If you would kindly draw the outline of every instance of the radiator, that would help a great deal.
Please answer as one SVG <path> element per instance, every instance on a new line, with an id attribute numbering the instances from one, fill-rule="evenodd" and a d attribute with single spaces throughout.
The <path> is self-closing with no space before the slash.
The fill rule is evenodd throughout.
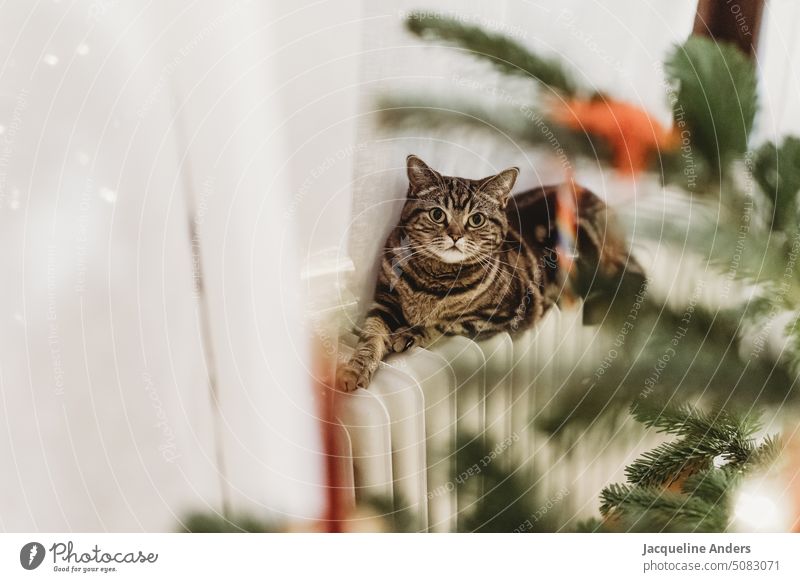
<path id="1" fill-rule="evenodd" d="M 622 480 L 624 467 L 642 447 L 636 442 L 620 443 L 631 436 L 631 431 L 619 430 L 609 435 L 603 427 L 594 427 L 568 447 L 535 429 L 536 414 L 550 403 L 571 374 L 589 379 L 609 352 L 610 344 L 598 327 L 583 326 L 580 306 L 566 310 L 551 309 L 535 329 L 513 336 L 502 334 L 480 343 L 461 337 L 446 338 L 431 349 L 413 348 L 406 353 L 391 355 L 376 373 L 369 389 L 337 396 L 335 419 L 344 484 L 349 502 L 379 498 L 396 501 L 414 516 L 419 531 L 447 532 L 456 530 L 464 508 L 475 500 L 454 485 L 455 436 L 459 431 L 488 437 L 487 442 L 507 444 L 494 460 L 537 481 L 537 491 L 543 492 L 543 504 L 556 497 L 563 523 L 597 514 L 597 494 L 607 483 Z"/>

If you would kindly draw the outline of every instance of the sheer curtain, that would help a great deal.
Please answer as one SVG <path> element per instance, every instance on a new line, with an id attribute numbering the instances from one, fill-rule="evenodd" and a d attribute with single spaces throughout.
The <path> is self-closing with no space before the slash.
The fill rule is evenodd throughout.
<path id="1" fill-rule="evenodd" d="M 359 3 L 344 10 L 333 3 L 177 2 L 144 3 L 109 0 L 33 3 L 17 0 L 4 4 L 0 30 L 0 140 L 0 230 L 4 284 L 0 290 L 4 331 L 0 336 L 0 463 L 6 476 L 0 484 L 0 529 L 11 531 L 173 531 L 189 511 L 232 511 L 290 523 L 317 518 L 323 508 L 320 428 L 312 392 L 309 330 L 305 327 L 306 291 L 299 279 L 307 259 L 339 243 L 348 211 L 353 154 L 343 155 L 354 136 L 355 91 L 345 89 L 357 75 Z"/>

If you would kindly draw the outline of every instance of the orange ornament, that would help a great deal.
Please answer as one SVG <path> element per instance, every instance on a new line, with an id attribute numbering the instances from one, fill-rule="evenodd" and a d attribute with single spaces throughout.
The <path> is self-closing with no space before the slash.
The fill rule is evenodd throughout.
<path id="1" fill-rule="evenodd" d="M 551 116 L 555 121 L 574 130 L 588 133 L 601 138 L 612 147 L 613 157 L 613 165 L 618 172 L 632 176 L 647 168 L 651 152 L 672 149 L 677 143 L 676 136 L 672 131 L 667 129 L 644 110 L 632 104 L 603 97 L 596 97 L 591 99 L 572 99 L 558 104 L 553 108 Z"/>

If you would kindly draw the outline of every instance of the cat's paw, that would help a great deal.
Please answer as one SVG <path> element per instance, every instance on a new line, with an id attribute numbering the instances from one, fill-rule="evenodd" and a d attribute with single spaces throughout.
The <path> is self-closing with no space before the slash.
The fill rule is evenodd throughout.
<path id="1" fill-rule="evenodd" d="M 370 382 L 372 375 L 368 367 L 353 363 L 349 363 L 337 369 L 337 388 L 344 392 L 351 392 L 361 388 L 366 389 Z"/>
<path id="2" fill-rule="evenodd" d="M 393 352 L 398 353 L 406 351 L 418 343 L 418 333 L 412 328 L 407 328 L 402 330 L 399 330 L 393 333 L 390 340 L 390 347 Z"/>

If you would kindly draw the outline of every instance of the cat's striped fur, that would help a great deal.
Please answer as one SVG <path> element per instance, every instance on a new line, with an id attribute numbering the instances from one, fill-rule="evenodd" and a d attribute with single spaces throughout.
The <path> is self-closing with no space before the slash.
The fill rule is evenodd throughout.
<path id="1" fill-rule="evenodd" d="M 502 331 L 516 332 L 533 326 L 558 298 L 565 279 L 557 261 L 555 220 L 557 187 L 541 188 L 510 196 L 519 169 L 512 168 L 482 180 L 443 176 L 415 156 L 408 157 L 409 193 L 398 225 L 393 229 L 384 247 L 373 303 L 366 316 L 354 354 L 338 372 L 338 385 L 345 391 L 367 386 L 380 361 L 389 353 L 403 351 L 414 345 L 425 345 L 441 335 L 465 335 L 471 337 L 487 337 Z M 575 194 L 577 214 L 577 270 L 585 277 L 619 278 L 626 269 L 641 273 L 622 240 L 608 230 L 605 204 L 588 190 L 577 188 Z"/>

